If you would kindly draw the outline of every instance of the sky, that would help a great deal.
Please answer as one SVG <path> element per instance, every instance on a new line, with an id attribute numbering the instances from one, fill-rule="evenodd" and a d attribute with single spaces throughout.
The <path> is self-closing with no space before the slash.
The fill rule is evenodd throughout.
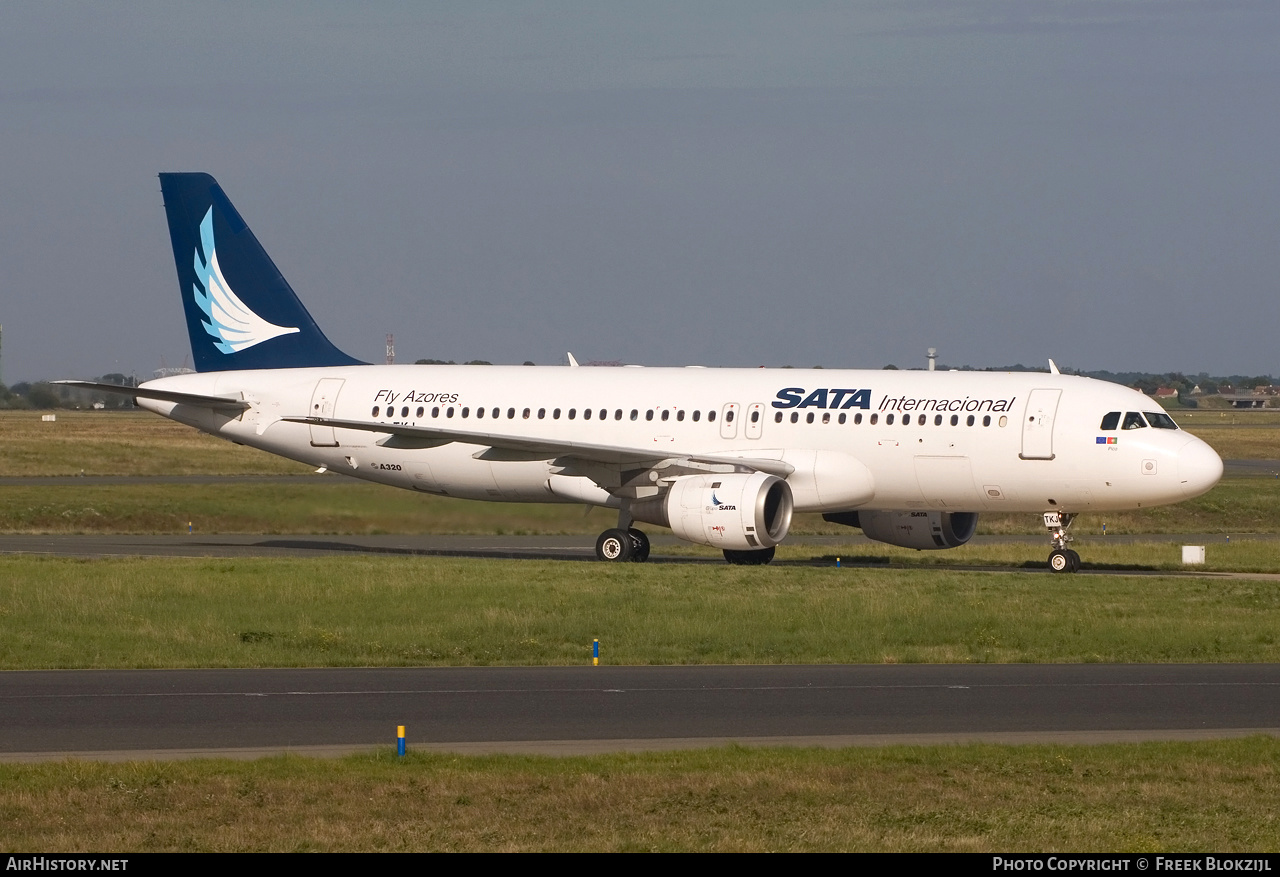
<path id="1" fill-rule="evenodd" d="M 1280 233 L 1280 3 L 1105 0 L 834 2 L 648 2 L 640 3 L 427 2 L 9 3 L 0 12 L 0 378 L 5 382 L 151 372 L 186 363 L 190 352 L 156 173 L 201 170 L 214 175 L 332 342 L 356 358 L 381 363 L 386 333 L 394 332 L 397 359 L 487 360 L 501 363 L 615 360 L 646 365 L 920 367 L 930 346 L 945 366 L 1047 363 L 1087 370 L 1279 375 Z"/>

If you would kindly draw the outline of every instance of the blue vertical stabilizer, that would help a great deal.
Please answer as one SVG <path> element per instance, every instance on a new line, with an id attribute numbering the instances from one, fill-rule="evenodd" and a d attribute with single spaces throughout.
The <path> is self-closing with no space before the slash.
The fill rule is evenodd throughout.
<path id="1" fill-rule="evenodd" d="M 340 351 L 326 338 L 212 176 L 201 173 L 161 173 L 160 179 L 195 366 L 201 372 L 213 371 L 338 366 L 363 364 Z"/>

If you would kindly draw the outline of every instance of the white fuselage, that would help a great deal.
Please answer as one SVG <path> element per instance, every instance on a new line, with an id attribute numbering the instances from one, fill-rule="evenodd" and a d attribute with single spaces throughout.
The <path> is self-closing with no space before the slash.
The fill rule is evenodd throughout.
<path id="1" fill-rule="evenodd" d="M 1221 478 L 1222 460 L 1200 439 L 1174 428 L 1101 429 L 1104 414 L 1161 411 L 1154 402 L 1136 391 L 1101 381 L 1052 373 L 917 372 L 908 371 L 391 365 L 201 373 L 159 379 L 145 387 L 199 394 L 242 397 L 252 407 L 239 414 L 141 398 L 138 405 L 214 435 L 357 478 L 444 495 L 494 501 L 573 502 L 617 506 L 616 493 L 556 462 L 556 455 L 497 453 L 482 437 L 491 434 L 628 448 L 657 459 L 702 454 L 782 461 L 795 469 L 787 476 L 798 511 L 895 510 L 1070 512 L 1135 508 L 1175 502 L 1206 492 Z M 384 446 L 388 435 L 353 429 L 335 429 L 279 419 L 307 417 L 475 431 L 475 442 L 452 441 L 436 447 Z"/>

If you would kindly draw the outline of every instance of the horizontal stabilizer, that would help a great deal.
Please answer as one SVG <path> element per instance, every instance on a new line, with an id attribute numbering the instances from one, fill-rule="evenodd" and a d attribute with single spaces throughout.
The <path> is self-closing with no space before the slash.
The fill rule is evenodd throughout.
<path id="1" fill-rule="evenodd" d="M 55 381 L 51 383 L 128 396 L 135 398 L 146 398 L 219 410 L 233 410 L 242 411 L 250 408 L 249 404 L 238 398 L 227 396 L 206 395 L 137 387 L 130 387 L 106 383 L 85 381 Z"/>

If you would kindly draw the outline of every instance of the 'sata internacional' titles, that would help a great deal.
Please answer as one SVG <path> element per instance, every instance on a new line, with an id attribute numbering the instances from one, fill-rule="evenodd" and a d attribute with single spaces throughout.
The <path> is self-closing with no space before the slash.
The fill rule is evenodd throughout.
<path id="1" fill-rule="evenodd" d="M 1021 857 L 993 856 L 992 871 L 1059 871 L 1066 872 L 1089 871 L 1144 871 L 1152 869 L 1163 872 L 1168 871 L 1271 871 L 1271 860 L 1264 858 L 1241 856 L 1203 855 L 1191 856 L 1122 856 L 1089 855 L 1068 857 L 1049 856 Z"/>
<path id="2" fill-rule="evenodd" d="M 215 180 L 201 173 L 165 173 L 160 179 L 196 373 L 166 377 L 132 388 L 82 381 L 64 383 L 131 395 L 143 408 L 222 438 L 354 477 L 442 496 L 492 501 L 579 503 L 616 509 L 618 524 L 599 535 L 595 552 L 603 561 L 644 561 L 650 541 L 638 523 L 668 527 L 682 540 L 720 548 L 730 563 L 766 564 L 787 536 L 794 511 L 821 512 L 827 521 L 859 528 L 873 540 L 916 549 L 950 549 L 970 540 L 982 511 L 1041 514 L 1052 545 L 1048 565 L 1062 573 L 1079 568 L 1068 528 L 1079 513 L 1174 503 L 1207 492 L 1222 476 L 1222 461 L 1206 443 L 1186 433 L 1148 398 L 1126 387 L 1058 373 L 1007 373 L 824 370 L 821 387 L 798 381 L 796 371 L 776 369 L 505 367 L 364 364 L 337 349 L 323 334 Z"/>

